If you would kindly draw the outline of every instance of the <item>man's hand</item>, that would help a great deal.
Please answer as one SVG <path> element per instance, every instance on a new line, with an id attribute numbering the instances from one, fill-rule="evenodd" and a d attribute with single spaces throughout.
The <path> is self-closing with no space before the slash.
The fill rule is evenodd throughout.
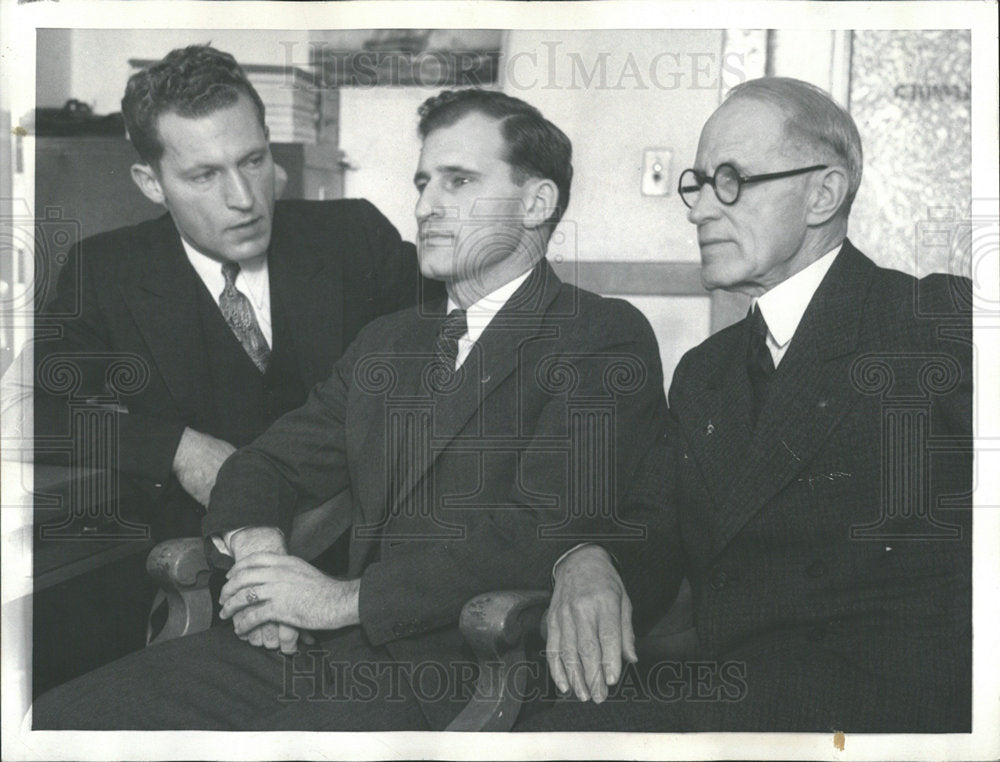
<path id="1" fill-rule="evenodd" d="M 359 598 L 360 580 L 340 580 L 327 576 L 300 558 L 279 553 L 258 552 L 238 560 L 229 571 L 220 598 L 223 604 L 220 616 L 224 619 L 232 618 L 236 635 L 243 637 L 264 623 L 274 623 L 291 628 L 332 630 L 359 623 Z M 288 653 L 287 644 L 281 639 L 281 651 Z"/>
<path id="2" fill-rule="evenodd" d="M 229 536 L 230 549 L 236 562 L 255 553 L 267 552 L 284 555 L 287 551 L 284 535 L 275 527 L 245 527 Z M 286 624 L 275 622 L 265 622 L 245 632 L 237 632 L 239 637 L 256 647 L 263 647 L 273 650 L 279 649 L 284 653 L 296 653 L 299 639 L 308 644 L 314 642 L 309 634 Z M 225 605 L 228 599 L 224 592 L 220 597 L 220 604 Z"/>
<path id="3" fill-rule="evenodd" d="M 218 472 L 224 462 L 237 449 L 229 443 L 190 428 L 185 428 L 174 457 L 172 469 L 184 489 L 204 507 L 208 507 L 210 494 L 215 483 Z"/>
<path id="4" fill-rule="evenodd" d="M 606 551 L 597 545 L 585 545 L 573 551 L 557 565 L 555 572 L 555 587 L 547 617 L 547 636 L 546 653 L 550 672 L 559 690 L 566 693 L 571 685 L 577 697 L 584 702 L 592 698 L 597 704 L 607 698 L 607 686 L 617 683 L 622 671 L 622 656 L 633 664 L 637 661 L 632 624 L 632 607 L 621 580 Z"/>

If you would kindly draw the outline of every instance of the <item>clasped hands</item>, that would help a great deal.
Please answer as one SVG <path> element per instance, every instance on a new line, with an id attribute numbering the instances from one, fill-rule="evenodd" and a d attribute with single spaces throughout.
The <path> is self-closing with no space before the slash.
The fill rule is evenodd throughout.
<path id="1" fill-rule="evenodd" d="M 586 545 L 576 549 L 558 563 L 555 572 L 555 585 L 546 620 L 547 630 L 546 655 L 550 673 L 559 690 L 565 694 L 571 687 L 579 700 L 600 703 L 607 697 L 607 688 L 618 681 L 622 673 L 622 657 L 634 664 L 637 660 L 632 622 L 632 606 L 620 577 L 606 551 L 597 545 Z"/>
<path id="2" fill-rule="evenodd" d="M 359 580 L 345 581 L 331 578 L 301 559 L 288 554 L 283 535 L 275 528 L 253 527 L 234 534 L 231 549 L 235 562 L 227 575 L 228 580 L 221 592 L 222 619 L 232 618 L 236 634 L 254 646 L 279 649 L 284 653 L 296 653 L 299 637 L 305 642 L 312 642 L 307 629 L 336 629 L 359 622 L 358 603 Z M 211 493 L 221 466 L 235 450 L 232 444 L 195 430 L 185 427 L 171 466 L 182 487 L 203 506 L 208 507 Z"/>
<path id="3" fill-rule="evenodd" d="M 292 654 L 296 652 L 300 637 L 306 643 L 313 642 L 307 630 L 332 630 L 359 623 L 358 607 L 360 580 L 341 580 L 328 576 L 300 558 L 288 554 L 282 534 L 275 528 L 255 527 L 240 531 L 230 539 L 235 562 L 228 572 L 220 597 L 222 619 L 232 619 L 235 634 L 252 645 Z"/>

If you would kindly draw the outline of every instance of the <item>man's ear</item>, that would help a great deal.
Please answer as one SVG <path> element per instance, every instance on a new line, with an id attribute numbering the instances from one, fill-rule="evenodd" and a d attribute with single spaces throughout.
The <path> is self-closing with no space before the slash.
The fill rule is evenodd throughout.
<path id="1" fill-rule="evenodd" d="M 136 163 L 131 166 L 131 177 L 143 194 L 152 202 L 158 204 L 165 204 L 165 196 L 155 171 L 151 166 L 141 163 Z"/>
<path id="2" fill-rule="evenodd" d="M 524 220 L 525 228 L 534 229 L 544 224 L 554 212 L 558 203 L 559 195 L 558 189 L 552 180 L 540 178 L 531 178 L 525 182 L 525 194 L 524 198 L 526 209 Z"/>
<path id="3" fill-rule="evenodd" d="M 813 182 L 810 190 L 811 196 L 811 202 L 808 208 L 806 222 L 810 225 L 820 225 L 825 223 L 838 212 L 847 196 L 848 188 L 848 178 L 847 171 L 841 166 L 832 166 L 824 170 L 817 172 L 818 177 Z"/>

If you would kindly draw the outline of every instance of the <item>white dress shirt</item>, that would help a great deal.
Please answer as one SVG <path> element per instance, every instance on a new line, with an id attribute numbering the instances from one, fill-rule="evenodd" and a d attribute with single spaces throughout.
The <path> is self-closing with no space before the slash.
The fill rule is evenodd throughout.
<path id="1" fill-rule="evenodd" d="M 787 350 L 807 307 L 843 245 L 839 245 L 802 270 L 788 278 L 759 297 L 754 302 L 760 309 L 768 328 L 766 342 L 776 369 Z"/>
<path id="2" fill-rule="evenodd" d="M 456 370 L 460 368 L 471 352 L 474 345 L 496 315 L 525 280 L 529 277 L 531 269 L 485 296 L 470 306 L 466 311 L 467 331 L 458 341 L 458 352 L 456 358 Z M 449 297 L 447 307 L 448 313 L 460 307 Z"/>
<path id="3" fill-rule="evenodd" d="M 240 262 L 240 270 L 235 280 L 235 287 L 248 298 L 262 333 L 269 347 L 273 347 L 268 264 L 266 254 L 255 259 Z M 189 261 L 217 304 L 225 286 L 225 279 L 222 273 L 222 262 L 201 253 L 182 238 L 182 243 Z"/>

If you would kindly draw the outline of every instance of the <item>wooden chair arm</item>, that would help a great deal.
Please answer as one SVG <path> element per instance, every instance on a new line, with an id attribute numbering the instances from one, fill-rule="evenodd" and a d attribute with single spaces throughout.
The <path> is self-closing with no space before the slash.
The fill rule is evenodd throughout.
<path id="1" fill-rule="evenodd" d="M 479 664 L 479 674 L 473 698 L 446 729 L 454 731 L 508 731 L 514 726 L 520 707 L 520 698 L 525 695 L 526 671 L 518 667 L 525 662 L 525 635 L 542 629 L 550 595 L 550 591 L 502 591 L 479 595 L 466 603 L 459 618 L 462 635 L 475 653 Z"/>
<path id="2" fill-rule="evenodd" d="M 147 572 L 156 580 L 160 587 L 152 606 L 147 628 L 147 644 L 164 642 L 173 638 L 208 629 L 212 620 L 212 604 L 209 583 L 210 572 L 201 538 L 187 537 L 167 540 L 155 546 L 147 558 Z M 152 614 L 165 602 L 168 608 L 166 623 L 156 637 L 152 637 Z"/>
<path id="3" fill-rule="evenodd" d="M 209 586 L 210 570 L 204 551 L 203 539 L 195 537 L 187 537 L 162 541 L 147 556 L 147 571 L 159 585 L 147 622 L 147 645 L 209 629 L 212 621 L 212 601 Z M 289 552 L 306 560 L 312 560 L 336 541 L 350 527 L 351 513 L 351 490 L 345 490 L 328 501 L 297 514 L 293 520 L 289 542 Z M 162 630 L 153 638 L 152 615 L 166 602 L 167 608 L 167 620 Z"/>
<path id="4" fill-rule="evenodd" d="M 545 617 L 550 598 L 549 591 L 503 591 L 484 594 L 469 600 L 463 608 L 460 620 L 461 633 L 476 655 L 480 670 L 474 697 L 446 729 L 460 731 L 510 731 L 515 724 L 525 692 L 526 671 L 515 667 L 525 661 L 525 636 L 537 631 L 543 639 L 547 637 Z M 641 661 L 688 658 L 696 653 L 698 638 L 693 621 L 693 605 L 690 585 L 685 579 L 672 606 L 649 633 L 636 640 L 636 647 Z"/>

